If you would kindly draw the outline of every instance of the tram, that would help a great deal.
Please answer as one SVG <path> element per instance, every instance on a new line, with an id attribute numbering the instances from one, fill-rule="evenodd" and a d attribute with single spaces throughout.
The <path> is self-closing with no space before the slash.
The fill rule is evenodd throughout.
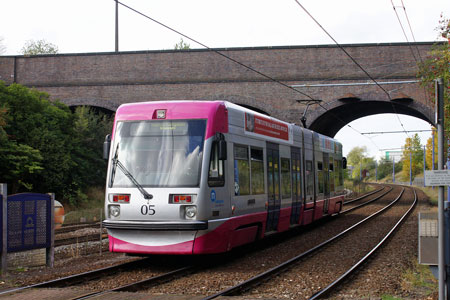
<path id="1" fill-rule="evenodd" d="M 296 125 L 287 123 L 226 101 L 156 101 L 121 105 L 116 112 L 112 135 L 106 137 L 104 147 L 104 157 L 109 160 L 106 186 L 104 227 L 108 230 L 110 251 L 137 254 L 165 254 L 194 255 L 226 252 L 236 247 L 294 227 L 308 224 L 326 216 L 339 213 L 343 206 L 343 171 L 346 159 L 342 157 L 342 145 L 336 140 Z"/>

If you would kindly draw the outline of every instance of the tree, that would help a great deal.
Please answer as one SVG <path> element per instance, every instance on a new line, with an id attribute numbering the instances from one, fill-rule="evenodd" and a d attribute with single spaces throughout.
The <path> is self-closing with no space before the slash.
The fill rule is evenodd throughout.
<path id="1" fill-rule="evenodd" d="M 410 164 L 413 176 L 419 174 L 423 171 L 423 150 L 420 139 L 419 135 L 417 133 L 411 138 L 406 138 L 404 147 L 403 148 L 403 153 L 402 158 L 403 162 L 402 169 L 402 174 L 403 178 L 409 178 L 410 172 Z"/>
<path id="2" fill-rule="evenodd" d="M 28 40 L 25 44 L 23 48 L 21 49 L 21 53 L 24 55 L 30 55 L 47 54 L 57 54 L 58 52 L 58 48 L 57 46 L 42 39 L 43 40 L 38 40 L 36 41 L 32 40 Z"/>
<path id="3" fill-rule="evenodd" d="M 429 138 L 428 138 L 426 146 L 426 166 L 428 170 L 432 170 L 433 156 L 432 150 L 433 150 L 433 136 L 434 138 L 434 151 L 435 155 L 434 160 L 435 170 L 437 165 L 438 151 L 438 144 L 436 128 L 432 126 L 432 131 L 433 131 L 432 137 Z"/>
<path id="4" fill-rule="evenodd" d="M 50 101 L 49 95 L 17 84 L 7 86 L 0 81 L 0 182 L 7 182 L 13 193 L 32 189 L 36 192 L 54 192 L 59 200 L 66 204 L 76 206 L 88 198 L 85 194 L 89 187 L 103 185 L 106 180 L 106 163 L 102 158 L 102 147 L 105 135 L 111 132 L 112 120 L 109 116 L 85 107 L 77 108 L 74 113 L 64 104 L 54 100 Z"/>
<path id="5" fill-rule="evenodd" d="M 38 151 L 42 157 L 41 162 L 42 169 L 38 172 L 31 174 L 29 180 L 32 184 L 33 189 L 37 192 L 55 192 L 60 198 L 65 194 L 65 190 L 70 182 L 69 175 L 70 171 L 73 166 L 71 157 L 73 130 L 71 113 L 68 107 L 58 102 L 50 102 L 48 94 L 33 90 L 17 84 L 13 84 L 2 89 L 0 96 L 0 103 L 7 108 L 8 120 L 4 128 L 11 144 L 26 145 Z M 15 184 L 8 179 L 8 183 Z"/>
<path id="6" fill-rule="evenodd" d="M 181 41 L 176 44 L 175 43 L 174 49 L 177 50 L 186 50 L 191 49 L 189 44 L 185 43 L 183 39 L 182 38 L 179 40 Z"/>
<path id="7" fill-rule="evenodd" d="M 449 69 L 450 61 L 450 20 L 441 15 L 441 19 L 437 28 L 440 32 L 440 36 L 448 40 L 448 43 L 442 44 L 442 43 L 434 45 L 434 46 L 428 57 L 421 63 L 419 63 L 419 70 L 417 75 L 421 81 L 421 85 L 425 87 L 427 90 L 431 100 L 435 101 L 435 93 L 434 80 L 438 78 L 442 78 L 444 83 L 444 87 L 447 91 L 444 95 L 445 122 L 444 126 L 447 136 L 450 132 L 450 67 Z"/>
<path id="8" fill-rule="evenodd" d="M 386 158 L 382 158 L 378 164 L 378 177 L 379 179 L 387 177 L 391 175 L 392 177 L 393 167 L 393 161 Z"/>
<path id="9" fill-rule="evenodd" d="M 363 146 L 361 147 L 355 147 L 349 152 L 347 156 L 347 160 L 349 165 L 353 166 L 353 168 L 352 177 L 355 178 L 359 179 L 359 176 L 362 168 L 367 170 L 373 175 L 376 173 L 374 172 L 375 166 L 375 162 L 373 158 L 367 156 L 367 147 Z"/>
<path id="10" fill-rule="evenodd" d="M 81 106 L 76 108 L 74 113 L 75 117 L 74 130 L 75 128 L 73 159 L 77 166 L 72 175 L 77 177 L 77 180 L 83 188 L 91 186 L 104 186 L 106 179 L 107 162 L 103 158 L 103 146 L 104 139 L 107 134 L 111 133 L 112 129 L 113 119 L 109 116 L 94 109 L 85 106 Z"/>

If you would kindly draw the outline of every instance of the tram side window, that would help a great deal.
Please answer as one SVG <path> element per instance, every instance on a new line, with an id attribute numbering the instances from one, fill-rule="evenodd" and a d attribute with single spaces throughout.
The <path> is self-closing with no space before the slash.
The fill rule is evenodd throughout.
<path id="1" fill-rule="evenodd" d="M 264 150 L 251 147 L 251 193 L 254 194 L 264 194 L 265 190 L 264 181 L 264 172 L 263 155 L 263 151 Z"/>
<path id="2" fill-rule="evenodd" d="M 335 190 L 338 190 L 339 185 L 340 187 L 339 179 L 340 167 L 339 162 L 338 160 L 334 160 L 335 171 L 334 174 Z"/>
<path id="3" fill-rule="evenodd" d="M 219 155 L 218 148 L 218 142 L 214 141 L 212 145 L 209 170 L 208 177 L 208 185 L 213 187 L 224 186 L 225 182 L 224 169 L 224 161 L 218 159 Z"/>
<path id="4" fill-rule="evenodd" d="M 234 163 L 235 191 L 235 195 L 250 195 L 250 172 L 249 163 L 248 146 L 242 146 L 234 145 Z"/>
<path id="5" fill-rule="evenodd" d="M 335 191 L 335 182 L 334 177 L 335 179 L 334 170 L 334 166 L 332 162 L 330 162 L 329 167 L 329 172 L 330 178 L 329 177 L 330 186 L 330 191 L 333 192 Z"/>
<path id="6" fill-rule="evenodd" d="M 314 194 L 314 179 L 313 177 L 314 175 L 312 171 L 312 167 L 313 165 L 311 160 L 306 160 L 306 193 L 309 197 L 310 196 Z M 314 200 L 309 201 L 309 199 L 307 199 L 307 202 L 310 202 Z"/>
<path id="7" fill-rule="evenodd" d="M 339 186 L 343 186 L 344 185 L 343 172 L 343 163 L 341 159 L 339 162 L 339 168 L 338 172 L 339 180 Z"/>
<path id="8" fill-rule="evenodd" d="M 324 179 L 323 168 L 323 164 L 322 162 L 318 162 L 318 186 L 319 194 L 325 193 L 324 192 Z"/>
<path id="9" fill-rule="evenodd" d="M 281 190 L 282 194 L 282 198 L 290 198 L 291 196 L 291 187 L 290 166 L 290 160 L 287 158 L 281 158 L 281 181 L 282 185 Z"/>
<path id="10" fill-rule="evenodd" d="M 301 178 L 300 174 L 301 170 L 300 165 L 300 159 L 296 158 L 293 157 L 292 162 L 292 185 L 293 197 L 294 199 L 298 198 L 298 200 L 301 196 Z"/>

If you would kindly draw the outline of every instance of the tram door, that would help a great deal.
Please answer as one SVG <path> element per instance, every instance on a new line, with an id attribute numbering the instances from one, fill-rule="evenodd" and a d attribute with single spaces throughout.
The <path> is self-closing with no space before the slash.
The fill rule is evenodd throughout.
<path id="1" fill-rule="evenodd" d="M 268 211 L 266 227 L 266 232 L 275 231 L 277 228 L 279 220 L 280 208 L 281 204 L 280 187 L 280 178 L 279 171 L 280 173 L 279 160 L 279 148 L 277 144 L 267 143 L 267 166 L 268 194 Z"/>
<path id="2" fill-rule="evenodd" d="M 292 169 L 291 167 L 292 173 L 292 211 L 290 221 L 291 224 L 298 224 L 300 215 L 301 205 L 302 205 L 301 198 L 301 157 L 299 148 L 292 148 L 291 153 Z"/>
<path id="3" fill-rule="evenodd" d="M 324 201 L 323 212 L 324 214 L 328 214 L 329 201 L 330 195 L 330 182 L 329 163 L 329 154 L 327 153 L 323 153 L 323 165 L 324 195 Z"/>

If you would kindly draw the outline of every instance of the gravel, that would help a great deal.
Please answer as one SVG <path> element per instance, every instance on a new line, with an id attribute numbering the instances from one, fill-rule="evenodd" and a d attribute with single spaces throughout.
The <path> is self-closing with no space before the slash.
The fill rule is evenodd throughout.
<path id="1" fill-rule="evenodd" d="M 372 206 L 347 215 L 340 216 L 318 226 L 311 226 L 246 246 L 242 247 L 224 255 L 218 255 L 196 258 L 205 260 L 217 266 L 196 274 L 148 289 L 146 292 L 154 294 L 189 295 L 209 295 L 247 279 L 296 255 L 325 240 L 379 208 L 388 199 L 381 199 Z M 435 299 L 437 294 L 427 295 L 428 291 L 413 287 L 405 282 L 404 275 L 407 270 L 414 268 L 414 261 L 417 257 L 417 212 L 430 209 L 423 193 L 419 192 L 420 201 L 418 206 L 387 245 L 378 252 L 362 270 L 353 275 L 339 291 L 329 296 L 333 299 L 378 299 L 385 294 L 393 295 L 405 299 Z M 324 286 L 325 282 L 333 280 L 334 273 L 343 271 L 341 266 L 348 264 L 347 260 L 357 259 L 357 250 L 366 246 L 363 237 L 375 232 L 379 225 L 354 234 L 355 239 L 349 239 L 345 244 L 337 243 L 331 249 L 302 261 L 291 270 L 273 279 L 267 284 L 258 287 L 242 298 L 251 299 L 267 298 L 274 299 L 301 299 Z M 102 256 L 98 255 L 99 244 L 90 242 L 85 245 L 86 249 L 80 250 L 78 256 L 74 255 L 70 246 L 57 250 L 55 268 L 35 268 L 24 271 L 12 271 L 3 278 L 2 288 L 31 284 L 123 262 L 136 258 L 114 253 L 104 252 Z M 103 283 L 83 286 L 84 289 L 94 289 L 100 287 L 111 287 L 117 282 L 159 274 L 165 270 L 159 263 L 137 271 L 131 277 L 129 273 L 124 273 L 115 278 L 107 278 Z M 390 214 L 394 214 L 394 210 L 384 215 L 383 221 L 394 222 Z M 86 255 L 82 253 L 95 249 L 95 254 Z M 406 209 L 402 207 L 395 210 Z"/>

